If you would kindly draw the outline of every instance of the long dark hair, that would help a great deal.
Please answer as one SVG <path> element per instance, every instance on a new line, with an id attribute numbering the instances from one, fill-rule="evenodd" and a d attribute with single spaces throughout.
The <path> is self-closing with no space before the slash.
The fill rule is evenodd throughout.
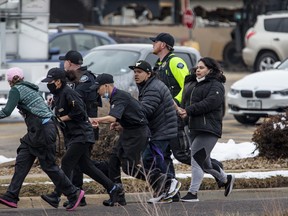
<path id="1" fill-rule="evenodd" d="M 220 82 L 224 83 L 226 82 L 226 78 L 219 63 L 215 60 L 209 57 L 202 57 L 198 62 L 202 61 L 206 67 L 210 70 L 210 74 L 209 72 L 208 76 L 216 77 Z"/>

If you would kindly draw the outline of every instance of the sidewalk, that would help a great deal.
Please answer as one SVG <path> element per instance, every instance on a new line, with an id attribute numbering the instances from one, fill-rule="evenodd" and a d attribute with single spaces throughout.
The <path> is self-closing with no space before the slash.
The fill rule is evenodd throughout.
<path id="1" fill-rule="evenodd" d="M 234 189 L 229 198 L 223 197 L 224 190 L 203 190 L 198 192 L 198 197 L 200 201 L 223 200 L 229 199 L 229 201 L 234 200 L 246 200 L 264 198 L 270 199 L 271 198 L 276 198 L 287 197 L 288 192 L 288 188 L 284 187 L 282 188 L 276 188 L 254 189 Z M 18 203 L 18 208 L 53 208 L 48 204 L 39 197 L 41 196 L 33 197 L 20 197 L 20 201 Z M 128 204 L 144 202 L 152 196 L 148 193 L 125 193 L 126 199 Z M 90 194 L 86 195 L 85 194 L 88 205 L 98 205 L 102 206 L 103 200 L 109 199 L 108 194 L 97 194 L 93 195 Z M 61 201 L 59 207 L 62 207 L 63 202 L 66 201 L 66 197 L 62 196 Z M 0 204 L 0 216 L 1 214 L 1 209 L 5 209 L 9 208 Z M 181 191 L 181 195 L 184 196 L 186 193 L 186 191 Z"/>

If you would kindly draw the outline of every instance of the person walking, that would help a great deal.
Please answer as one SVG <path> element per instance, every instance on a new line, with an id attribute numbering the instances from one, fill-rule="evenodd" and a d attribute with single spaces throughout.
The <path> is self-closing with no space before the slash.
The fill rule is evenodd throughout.
<path id="1" fill-rule="evenodd" d="M 87 70 L 87 66 L 82 66 L 83 62 L 83 56 L 78 52 L 73 50 L 69 50 L 64 56 L 60 56 L 58 60 L 64 61 L 64 69 L 66 72 L 66 76 L 68 80 L 68 85 L 77 92 L 81 95 L 81 97 L 85 104 L 86 110 L 88 117 L 98 117 L 98 106 L 102 106 L 102 102 L 99 96 L 96 91 L 91 90 L 91 86 L 95 84 L 96 77 L 91 71 Z M 77 165 L 73 171 L 72 183 L 76 186 L 82 189 L 83 187 L 83 174 Z M 94 133 L 95 141 L 98 140 L 99 135 L 99 131 L 98 127 L 93 129 Z M 83 197 L 80 203 L 80 206 L 85 206 L 87 205 L 85 197 Z M 92 151 L 94 142 L 90 147 L 90 152 Z M 64 208 L 68 203 L 67 201 L 63 203 Z"/>
<path id="2" fill-rule="evenodd" d="M 176 111 L 174 107 L 174 102 L 171 94 L 167 86 L 163 82 L 158 79 L 152 69 L 151 65 L 147 61 L 140 60 L 134 65 L 128 67 L 134 71 L 134 78 L 139 90 L 139 96 L 138 98 L 144 108 L 144 112 L 148 121 L 148 125 L 151 132 L 151 136 L 149 139 L 149 143 L 142 156 L 143 160 L 144 167 L 147 169 L 160 169 L 161 172 L 170 175 L 168 171 L 168 167 L 164 159 L 164 155 L 169 145 L 170 140 L 177 137 L 177 116 Z M 172 198 L 168 200 L 161 200 L 158 202 L 172 202 Z M 171 178 L 175 177 L 172 174 Z"/>
<path id="3" fill-rule="evenodd" d="M 142 180 L 147 180 L 150 185 L 156 194 L 154 198 L 151 199 L 147 202 L 155 203 L 162 199 L 168 199 L 174 196 L 179 190 L 181 186 L 181 183 L 165 174 L 161 173 L 159 169 L 148 170 L 142 167 L 141 162 L 141 156 L 148 143 L 149 133 L 148 123 L 142 106 L 140 102 L 134 98 L 128 93 L 118 89 L 114 85 L 113 75 L 103 73 L 97 76 L 96 81 L 96 85 L 95 87 L 100 95 L 104 98 L 109 99 L 110 105 L 110 110 L 108 115 L 106 116 L 95 118 L 89 118 L 94 127 L 98 127 L 102 123 L 111 123 L 110 128 L 113 129 L 117 128 L 121 125 L 122 129 L 118 142 L 114 150 L 112 160 L 109 161 L 109 177 L 115 182 L 121 182 L 121 175 L 119 167 L 122 167 L 123 172 L 129 175 Z"/>
<path id="4" fill-rule="evenodd" d="M 199 59 L 196 70 L 196 76 L 190 75 L 186 77 L 183 101 L 185 108 L 178 108 L 178 113 L 182 119 L 186 119 L 189 129 L 188 134 L 190 142 L 191 152 L 191 161 L 192 173 L 191 184 L 187 194 L 181 198 L 181 201 L 186 202 L 192 202 L 199 201 L 197 195 L 204 176 L 204 171 L 210 174 L 215 178 L 219 180 L 219 187 L 225 187 L 224 195 L 227 196 L 232 192 L 235 176 L 230 174 L 226 174 L 220 166 L 216 164 L 211 164 L 210 154 L 222 134 L 223 103 L 225 95 L 224 83 L 226 82 L 226 78 L 223 73 L 218 63 L 214 59 L 207 57 Z"/>
<path id="5" fill-rule="evenodd" d="M 174 50 L 174 45 L 175 41 L 173 36 L 168 33 L 163 32 L 154 37 L 150 37 L 150 39 L 153 43 L 153 53 L 159 57 L 155 64 L 153 69 L 156 73 L 158 77 L 169 89 L 175 102 L 175 107 L 181 103 L 185 77 L 189 74 L 189 70 L 185 61 L 179 57 L 175 55 Z M 175 171 L 171 157 L 172 152 L 176 159 L 178 157 L 181 161 L 186 160 L 182 158 L 183 154 L 181 147 L 181 143 L 179 143 L 180 136 L 180 132 L 178 136 L 172 139 L 164 155 L 165 160 L 168 165 L 170 173 L 175 176 Z M 179 194 L 173 198 L 173 201 L 179 201 L 181 195 Z"/>
<path id="6" fill-rule="evenodd" d="M 53 121 L 53 113 L 46 104 L 44 100 L 40 95 L 38 91 L 38 86 L 28 82 L 24 81 L 24 77 L 22 69 L 17 67 L 14 67 L 7 70 L 7 78 L 11 88 L 6 106 L 0 111 L 0 117 L 1 119 L 11 115 L 12 111 L 17 107 L 24 118 L 27 128 L 27 132 L 20 140 L 20 145 L 17 150 L 15 169 L 11 182 L 5 194 L 0 197 L 0 203 L 12 208 L 17 208 L 17 204 L 19 200 L 19 194 L 25 178 L 28 174 L 36 158 L 39 160 L 40 166 L 52 181 L 56 188 L 67 196 L 70 204 L 66 206 L 66 210 L 72 211 L 79 205 L 80 201 L 84 195 L 84 191 L 77 188 L 73 185 L 63 171 L 56 164 L 56 149 L 57 131 L 55 123 Z"/>
<path id="7" fill-rule="evenodd" d="M 70 177 L 72 172 L 76 165 L 79 165 L 82 172 L 86 174 L 99 183 L 105 188 L 110 196 L 110 206 L 114 206 L 118 201 L 119 194 L 122 192 L 122 188 L 118 185 L 114 183 L 101 171 L 95 166 L 90 158 L 90 145 L 95 142 L 95 139 L 92 127 L 90 123 L 85 109 L 85 105 L 80 95 L 66 84 L 66 78 L 65 71 L 59 68 L 53 68 L 48 71 L 46 78 L 41 81 L 46 83 L 49 90 L 54 96 L 55 114 L 60 124 L 64 137 L 65 143 L 67 150 L 61 161 L 61 167 L 66 175 Z M 51 205 L 55 207 L 59 206 L 61 192 L 56 187 L 55 190 L 50 194 L 40 196 Z M 70 199 L 68 204 L 70 206 Z"/>

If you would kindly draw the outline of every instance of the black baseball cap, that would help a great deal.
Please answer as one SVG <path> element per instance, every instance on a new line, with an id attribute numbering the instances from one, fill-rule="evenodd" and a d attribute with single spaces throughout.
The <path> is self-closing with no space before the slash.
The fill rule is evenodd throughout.
<path id="1" fill-rule="evenodd" d="M 103 74 L 98 75 L 95 80 L 95 84 L 89 88 L 92 90 L 96 90 L 102 85 L 114 83 L 113 76 L 110 74 L 103 73 Z"/>
<path id="2" fill-rule="evenodd" d="M 134 70 L 136 68 L 142 69 L 143 71 L 148 72 L 152 72 L 152 68 L 150 64 L 147 62 L 143 60 L 140 60 L 136 62 L 135 66 L 129 66 L 130 69 Z"/>
<path id="3" fill-rule="evenodd" d="M 155 37 L 150 37 L 149 39 L 153 41 L 154 42 L 160 41 L 166 43 L 169 47 L 173 48 L 175 42 L 174 38 L 171 34 L 167 33 L 161 33 L 159 34 Z"/>
<path id="4" fill-rule="evenodd" d="M 64 70 L 60 68 L 51 68 L 48 72 L 46 78 L 44 78 L 44 79 L 40 81 L 43 82 L 50 82 L 54 80 L 58 80 L 59 79 L 64 81 L 65 79 L 66 81 L 66 75 Z"/>
<path id="5" fill-rule="evenodd" d="M 59 60 L 68 60 L 75 64 L 80 65 L 84 64 L 83 63 L 83 58 L 81 54 L 82 53 L 80 53 L 77 51 L 71 50 L 67 52 L 65 56 L 59 56 Z"/>

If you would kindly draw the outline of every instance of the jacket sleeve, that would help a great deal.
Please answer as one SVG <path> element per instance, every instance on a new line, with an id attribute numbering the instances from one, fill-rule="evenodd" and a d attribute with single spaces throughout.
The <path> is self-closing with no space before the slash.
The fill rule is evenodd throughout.
<path id="1" fill-rule="evenodd" d="M 169 67 L 174 77 L 178 83 L 181 89 L 177 96 L 175 98 L 181 105 L 182 99 L 182 94 L 184 86 L 184 81 L 186 76 L 189 75 L 189 70 L 184 60 L 178 57 L 174 57 L 170 60 L 169 65 Z"/>
<path id="2" fill-rule="evenodd" d="M 158 108 L 160 103 L 161 103 L 161 99 L 160 94 L 157 89 L 148 88 L 150 89 L 145 89 L 145 92 L 143 96 L 140 101 L 143 107 L 146 117 L 147 118 L 149 119 L 154 113 L 157 108 Z"/>
<path id="3" fill-rule="evenodd" d="M 16 107 L 20 99 L 20 94 L 17 88 L 13 87 L 12 87 L 9 92 L 9 94 L 7 102 L 5 106 L 0 112 L 0 119 L 10 116 L 13 111 Z"/>
<path id="4" fill-rule="evenodd" d="M 188 116 L 195 116 L 203 114 L 208 113 L 216 109 L 221 106 L 222 106 L 225 95 L 225 93 L 224 86 L 219 82 L 214 82 L 211 86 L 208 93 L 203 99 L 198 102 L 191 102 L 193 103 L 189 106 L 185 108 Z"/>

